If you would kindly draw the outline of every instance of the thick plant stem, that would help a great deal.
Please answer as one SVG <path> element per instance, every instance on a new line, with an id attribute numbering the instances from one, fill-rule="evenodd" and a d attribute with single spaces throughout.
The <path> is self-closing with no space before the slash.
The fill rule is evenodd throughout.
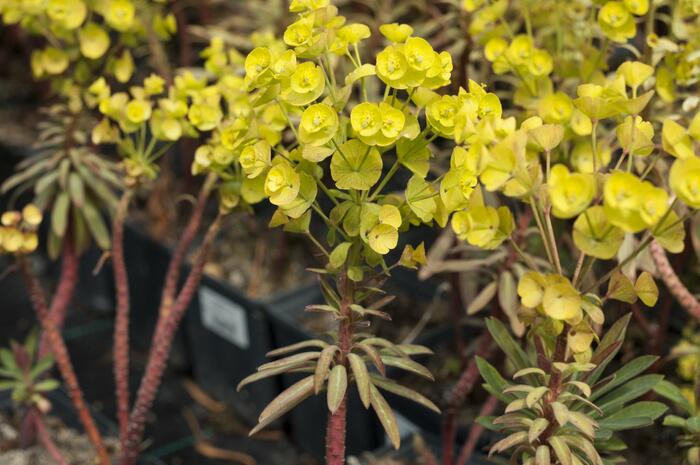
<path id="1" fill-rule="evenodd" d="M 493 346 L 493 340 L 490 334 L 487 330 L 481 337 L 475 355 L 461 375 L 457 383 L 449 394 L 447 407 L 444 414 L 444 418 L 442 428 L 442 461 L 443 465 L 452 465 L 454 458 L 454 445 L 456 433 L 455 425 L 457 413 L 459 408 L 479 380 L 480 376 L 476 360 L 476 356 L 484 358 L 488 358 L 492 352 Z"/>
<path id="2" fill-rule="evenodd" d="M 208 199 L 216 179 L 216 175 L 210 174 L 207 178 L 199 192 L 196 204 L 188 223 L 179 240 L 173 252 L 165 278 L 159 314 L 168 313 L 174 301 L 177 290 L 177 286 L 180 276 L 180 272 L 185 258 L 191 244 L 200 228 L 203 214 Z"/>
<path id="3" fill-rule="evenodd" d="M 674 270 L 664 250 L 656 241 L 652 241 L 650 245 L 650 252 L 662 279 L 671 294 L 685 310 L 689 314 L 700 322 L 700 303 L 682 282 Z"/>
<path id="4" fill-rule="evenodd" d="M 112 249 L 112 258 L 114 278 L 116 293 L 116 313 L 113 342 L 114 373 L 117 404 L 117 413 L 120 443 L 124 445 L 126 438 L 129 416 L 129 316 L 130 308 L 128 275 L 125 262 L 124 251 L 124 226 L 132 194 L 132 190 L 126 190 L 121 197 L 113 222 L 112 229 L 113 242 Z"/>
<path id="5" fill-rule="evenodd" d="M 110 465 L 110 460 L 100 434 L 91 416 L 80 387 L 66 347 L 59 330 L 49 317 L 49 311 L 43 291 L 38 281 L 32 272 L 30 266 L 25 257 L 21 255 L 17 257 L 22 275 L 29 289 L 29 295 L 44 333 L 46 337 L 57 366 L 66 386 L 67 390 L 81 422 L 89 439 L 95 448 L 101 465 Z"/>
<path id="6" fill-rule="evenodd" d="M 68 465 L 46 429 L 40 414 L 36 409 L 31 409 L 29 414 L 37 431 L 39 439 L 49 455 L 50 455 L 57 465 Z"/>
<path id="7" fill-rule="evenodd" d="M 326 465 L 343 465 L 345 461 L 345 451 L 347 408 L 347 393 L 335 413 L 329 413 L 326 434 Z M 352 341 L 352 325 L 353 321 L 351 307 L 354 300 L 354 283 L 348 277 L 346 273 L 342 273 L 338 280 L 338 288 L 341 298 L 340 309 L 341 317 L 339 325 L 338 338 L 340 351 L 339 356 L 339 363 L 346 365 L 347 370 L 347 356 L 350 352 Z"/>
<path id="8" fill-rule="evenodd" d="M 193 266 L 181 290 L 167 315 L 160 315 L 145 371 L 136 398 L 129 420 L 127 436 L 120 462 L 121 465 L 133 465 L 138 457 L 140 445 L 145 427 L 146 415 L 150 411 L 164 373 L 175 332 L 199 285 L 211 247 L 220 227 L 222 216 L 218 216 L 210 226 L 198 253 Z"/>
<path id="9" fill-rule="evenodd" d="M 78 280 L 78 274 L 79 262 L 71 234 L 67 234 L 63 242 L 61 268 L 59 281 L 49 309 L 49 316 L 59 331 L 63 328 L 68 309 L 76 288 Z M 42 334 L 39 353 L 40 357 L 45 355 L 49 352 L 49 347 L 45 336 Z"/>

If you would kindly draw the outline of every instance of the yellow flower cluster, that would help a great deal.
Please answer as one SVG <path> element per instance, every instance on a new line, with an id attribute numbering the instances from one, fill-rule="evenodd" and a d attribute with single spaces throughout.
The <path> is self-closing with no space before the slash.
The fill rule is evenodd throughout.
<path id="1" fill-rule="evenodd" d="M 0 253 L 24 254 L 34 252 L 38 246 L 38 241 L 37 230 L 42 220 L 42 213 L 34 204 L 29 204 L 20 211 L 6 211 L 0 217 Z"/>

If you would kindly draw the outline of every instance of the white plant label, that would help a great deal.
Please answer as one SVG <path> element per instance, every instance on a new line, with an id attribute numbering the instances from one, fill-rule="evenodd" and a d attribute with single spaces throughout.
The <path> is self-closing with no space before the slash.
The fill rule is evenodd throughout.
<path id="1" fill-rule="evenodd" d="M 204 327 L 232 343 L 243 349 L 247 349 L 250 345 L 247 316 L 243 307 L 228 299 L 219 293 L 207 287 L 200 287 L 199 296 L 201 312 L 201 320 Z"/>

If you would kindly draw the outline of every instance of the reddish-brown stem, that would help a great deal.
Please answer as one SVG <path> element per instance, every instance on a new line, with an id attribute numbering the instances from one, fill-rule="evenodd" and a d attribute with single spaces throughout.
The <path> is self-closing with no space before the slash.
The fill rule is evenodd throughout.
<path id="1" fill-rule="evenodd" d="M 69 305 L 74 294 L 78 280 L 78 275 L 79 261 L 76 253 L 72 235 L 70 233 L 65 236 L 62 249 L 62 255 L 60 275 L 58 284 L 50 305 L 49 312 L 49 316 L 59 330 L 63 328 Z M 49 349 L 46 337 L 42 335 L 39 352 L 40 358 L 48 353 Z"/>
<path id="2" fill-rule="evenodd" d="M 155 334 L 145 370 L 129 420 L 127 436 L 120 462 L 121 465 L 133 465 L 137 459 L 146 421 L 146 415 L 150 410 L 158 390 L 167 362 L 175 332 L 199 285 L 212 244 L 219 230 L 222 218 L 221 214 L 214 221 L 208 229 L 193 265 L 181 290 L 167 315 L 161 314 L 158 321 Z"/>
<path id="3" fill-rule="evenodd" d="M 554 352 L 552 360 L 552 369 L 550 372 L 550 380 L 548 386 L 549 390 L 545 398 L 545 403 L 544 408 L 545 418 L 549 421 L 549 425 L 541 435 L 543 444 L 548 439 L 555 430 L 558 424 L 552 408 L 551 404 L 557 400 L 561 392 L 562 384 L 562 373 L 554 369 L 554 362 L 565 362 L 568 342 L 568 333 L 570 328 L 568 324 L 565 324 L 563 330 L 557 338 Z"/>
<path id="4" fill-rule="evenodd" d="M 114 278 L 116 293 L 116 313 L 113 342 L 114 373 L 117 404 L 117 414 L 121 446 L 125 443 L 129 417 L 129 316 L 130 308 L 128 276 L 124 254 L 124 226 L 132 194 L 132 190 L 126 190 L 121 197 L 113 222 L 112 229 L 113 242 L 112 249 L 112 258 Z"/>
<path id="5" fill-rule="evenodd" d="M 204 183 L 198 195 L 197 202 L 188 223 L 179 240 L 175 248 L 166 273 L 161 301 L 161 306 L 159 310 L 159 315 L 168 312 L 174 300 L 183 263 L 190 246 L 200 228 L 203 214 L 207 201 L 215 180 L 215 176 L 210 175 Z"/>
<path id="6" fill-rule="evenodd" d="M 700 303 L 681 281 L 675 272 L 664 250 L 656 241 L 652 241 L 649 249 L 660 275 L 666 286 L 671 294 L 686 311 L 688 313 L 697 320 L 700 321 Z"/>
<path id="7" fill-rule="evenodd" d="M 347 393 L 339 408 L 333 413 L 329 413 L 326 434 L 326 465 L 343 465 L 345 461 L 345 450 L 347 410 Z M 338 362 L 347 366 L 347 356 L 350 352 L 352 339 L 352 313 L 350 308 L 354 301 L 354 283 L 348 278 L 346 273 L 342 273 L 338 280 L 338 289 L 341 297 L 340 310 L 341 318 L 339 324 L 338 338 L 340 351 Z"/>
<path id="8" fill-rule="evenodd" d="M 66 386 L 67 390 L 81 422 L 89 439 L 96 449 L 101 465 L 110 465 L 110 460 L 100 434 L 92 418 L 86 403 L 66 347 L 59 330 L 49 317 L 49 311 L 43 291 L 38 281 L 32 272 L 29 264 L 24 256 L 18 255 L 17 258 L 21 273 L 28 287 L 30 299 L 32 303 L 43 331 L 46 337 L 57 366 Z"/>
<path id="9" fill-rule="evenodd" d="M 36 409 L 32 409 L 29 413 L 37 432 L 39 439 L 49 455 L 53 458 L 57 465 L 67 465 L 67 463 L 60 452 L 47 431 L 40 414 Z"/>
<path id="10" fill-rule="evenodd" d="M 454 445 L 456 434 L 456 417 L 460 406 L 473 389 L 480 376 L 476 360 L 476 356 L 484 358 L 488 358 L 492 352 L 493 344 L 493 340 L 489 332 L 485 331 L 481 336 L 476 350 L 475 357 L 472 357 L 470 363 L 461 375 L 457 383 L 449 394 L 447 407 L 445 410 L 442 431 L 442 461 L 443 465 L 452 465 L 454 458 Z"/>
<path id="11" fill-rule="evenodd" d="M 477 423 L 474 423 L 469 432 L 468 438 L 461 449 L 456 465 L 467 465 L 469 462 L 484 431 L 484 427 Z M 483 405 L 479 413 L 479 416 L 487 416 L 492 414 L 498 406 L 498 399 L 494 396 L 490 396 L 488 400 Z"/>

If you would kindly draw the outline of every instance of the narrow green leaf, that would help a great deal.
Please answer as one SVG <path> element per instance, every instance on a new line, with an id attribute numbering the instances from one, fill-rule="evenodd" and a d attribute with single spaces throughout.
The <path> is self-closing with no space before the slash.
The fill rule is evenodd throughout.
<path id="1" fill-rule="evenodd" d="M 236 389 L 240 392 L 245 386 L 254 382 L 294 370 L 299 370 L 306 367 L 309 372 L 313 372 L 313 365 L 308 365 L 301 365 L 293 367 L 289 367 L 285 366 L 255 372 L 245 378 L 238 384 Z"/>
<path id="2" fill-rule="evenodd" d="M 387 355 L 382 355 L 381 358 L 384 364 L 385 365 L 390 366 L 411 372 L 412 372 L 430 380 L 434 382 L 434 377 L 426 367 L 410 359 L 406 358 Z"/>
<path id="3" fill-rule="evenodd" d="M 370 404 L 370 377 L 364 361 L 361 357 L 356 354 L 350 353 L 348 355 L 348 359 L 352 372 L 354 376 L 360 398 L 365 408 L 369 408 Z"/>
<path id="4" fill-rule="evenodd" d="M 666 380 L 661 380 L 654 388 L 654 392 L 663 397 L 673 402 L 687 412 L 690 416 L 694 413 L 694 409 L 686 397 L 682 393 L 679 388 L 672 383 Z"/>
<path id="5" fill-rule="evenodd" d="M 374 385 L 370 385 L 370 397 L 372 406 L 385 431 L 393 444 L 394 448 L 398 450 L 400 446 L 400 434 L 397 421 L 395 416 L 389 405 L 379 391 Z"/>
<path id="6" fill-rule="evenodd" d="M 67 227 L 67 222 L 70 203 L 70 198 L 66 192 L 61 192 L 56 199 L 51 214 L 51 220 L 52 230 L 56 236 L 63 237 Z"/>
<path id="7" fill-rule="evenodd" d="M 90 201 L 86 201 L 84 206 L 81 211 L 86 221 L 88 228 L 99 247 L 103 249 L 108 249 L 111 243 L 110 236 L 101 214 Z"/>
<path id="8" fill-rule="evenodd" d="M 644 395 L 651 390 L 663 379 L 663 375 L 645 375 L 631 381 L 608 394 L 597 402 L 598 406 L 608 415 L 613 413 L 621 408 L 628 402 Z"/>
<path id="9" fill-rule="evenodd" d="M 314 380 L 313 376 L 308 376 L 286 389 L 274 399 L 267 406 L 260 415 L 258 424 L 248 433 L 250 437 L 276 420 L 299 404 L 313 393 L 313 388 Z"/>
<path id="10" fill-rule="evenodd" d="M 347 389 L 347 373 L 344 365 L 335 365 L 331 371 L 328 379 L 327 402 L 328 409 L 332 414 L 336 412 L 345 397 Z"/>
<path id="11" fill-rule="evenodd" d="M 78 208 L 83 208 L 85 201 L 85 187 L 83 182 L 80 176 L 76 172 L 71 172 L 68 178 L 68 191 L 70 195 L 72 201 L 74 205 Z"/>
<path id="12" fill-rule="evenodd" d="M 380 355 L 379 351 L 372 346 L 362 343 L 355 344 L 355 348 L 359 349 L 365 353 L 374 364 L 377 369 L 382 376 L 386 376 L 386 369 Z"/>
<path id="13" fill-rule="evenodd" d="M 411 389 L 401 385 L 394 381 L 387 378 L 374 375 L 370 375 L 371 383 L 381 389 L 402 397 L 406 398 L 415 402 L 439 414 L 440 410 L 431 400 L 419 393 Z"/>
<path id="14" fill-rule="evenodd" d="M 320 354 L 317 362 L 314 377 L 314 393 L 319 394 L 322 389 L 330 367 L 335 355 L 336 351 L 339 351 L 339 347 L 334 345 L 333 346 L 329 346 L 323 349 Z"/>
<path id="15" fill-rule="evenodd" d="M 597 400 L 607 393 L 629 381 L 645 371 L 650 367 L 658 360 L 658 356 L 647 355 L 636 358 L 629 362 L 613 374 L 614 378 L 604 386 L 594 391 L 590 398 L 593 401 Z"/>
<path id="16" fill-rule="evenodd" d="M 258 371 L 262 371 L 270 369 L 283 368 L 290 368 L 302 365 L 307 362 L 319 358 L 321 352 L 317 351 L 313 351 L 309 352 L 304 352 L 296 354 L 277 360 L 263 364 L 258 367 Z"/>
<path id="17" fill-rule="evenodd" d="M 529 361 L 526 354 L 517 342 L 513 339 L 508 330 L 500 321 L 494 318 L 486 318 L 486 324 L 488 329 L 493 338 L 496 343 L 506 355 L 513 364 L 517 370 L 520 370 L 532 367 L 533 364 Z"/>
<path id="18" fill-rule="evenodd" d="M 572 465 L 572 455 L 571 451 L 569 447 L 562 439 L 557 436 L 551 436 L 548 441 L 555 453 L 561 465 Z"/>
<path id="19" fill-rule="evenodd" d="M 317 339 L 311 340 L 304 341 L 269 351 L 266 355 L 266 357 L 274 357 L 291 353 L 304 348 L 314 347 L 322 349 L 328 346 L 327 342 Z"/>
<path id="20" fill-rule="evenodd" d="M 547 428 L 549 425 L 549 421 L 544 418 L 539 418 L 534 420 L 528 431 L 528 441 L 533 444 L 539 437 Z"/>

